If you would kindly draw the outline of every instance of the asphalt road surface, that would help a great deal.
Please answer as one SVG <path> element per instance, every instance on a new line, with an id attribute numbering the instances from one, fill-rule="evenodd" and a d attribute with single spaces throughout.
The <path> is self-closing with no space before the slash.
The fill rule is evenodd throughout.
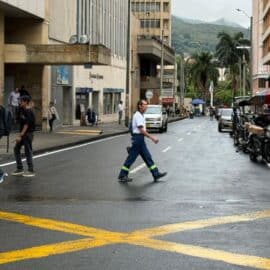
<path id="1" fill-rule="evenodd" d="M 158 270 L 209 270 L 270 269 L 270 184 L 269 169 L 264 165 L 250 162 L 248 156 L 235 151 L 229 133 L 217 131 L 217 123 L 206 118 L 193 118 L 169 124 L 168 133 L 156 134 L 160 141 L 157 145 L 148 140 L 147 144 L 160 171 L 167 171 L 169 175 L 155 184 L 151 175 L 139 157 L 134 165 L 130 175 L 134 181 L 127 184 L 118 183 L 117 177 L 126 155 L 126 147 L 130 141 L 130 135 L 120 136 L 38 156 L 34 160 L 37 176 L 32 179 L 10 176 L 0 186 L 0 270 L 26 269 L 127 270 L 151 269 Z M 9 173 L 15 168 L 14 164 L 2 164 Z"/>

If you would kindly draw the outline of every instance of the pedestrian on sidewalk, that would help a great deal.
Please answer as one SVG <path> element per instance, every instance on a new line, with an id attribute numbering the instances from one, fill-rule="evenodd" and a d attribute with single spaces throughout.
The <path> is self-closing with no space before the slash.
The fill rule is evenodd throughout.
<path id="1" fill-rule="evenodd" d="M 121 124 L 122 122 L 123 111 L 124 111 L 123 101 L 120 101 L 117 108 L 118 110 L 118 123 Z"/>
<path id="2" fill-rule="evenodd" d="M 146 145 L 144 137 L 147 137 L 152 140 L 156 145 L 159 141 L 158 139 L 150 135 L 146 130 L 144 114 L 147 108 L 147 101 L 141 99 L 137 104 L 137 110 L 133 116 L 132 121 L 132 145 L 129 151 L 128 156 L 122 167 L 120 172 L 118 178 L 120 182 L 129 182 L 133 180 L 127 176 L 131 166 L 135 161 L 139 154 L 146 164 L 152 174 L 155 182 L 159 179 L 167 174 L 166 172 L 161 173 L 156 166 Z"/>
<path id="3" fill-rule="evenodd" d="M 33 164 L 33 159 L 32 146 L 33 136 L 35 129 L 35 117 L 32 109 L 30 105 L 30 96 L 21 96 L 20 99 L 20 109 L 21 107 L 19 119 L 20 128 L 20 132 L 16 139 L 16 143 L 14 149 L 14 153 L 16 161 L 17 169 L 11 174 L 16 176 L 21 175 L 25 177 L 31 177 L 35 176 Z M 21 156 L 21 149 L 24 145 L 26 160 L 27 160 L 28 170 L 27 172 L 24 172 L 23 167 Z"/>
<path id="4" fill-rule="evenodd" d="M 48 131 L 52 132 L 53 130 L 53 122 L 57 119 L 59 119 L 59 116 L 56 108 L 53 101 L 52 100 L 49 104 L 49 105 L 48 109 L 47 114 L 50 130 Z"/>
<path id="5" fill-rule="evenodd" d="M 87 119 L 88 123 L 92 126 L 97 125 L 96 116 L 96 114 L 94 110 L 89 107 L 87 110 L 86 115 L 87 115 Z"/>
<path id="6" fill-rule="evenodd" d="M 15 90 L 12 90 L 8 98 L 8 104 L 12 115 L 13 123 L 16 124 L 18 116 L 19 108 L 19 96 L 20 98 L 19 88 L 15 88 Z"/>

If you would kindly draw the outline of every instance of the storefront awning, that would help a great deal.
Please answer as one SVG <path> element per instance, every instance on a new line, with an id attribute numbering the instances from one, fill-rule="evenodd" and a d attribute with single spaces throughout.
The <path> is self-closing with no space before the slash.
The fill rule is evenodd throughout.
<path id="1" fill-rule="evenodd" d="M 104 88 L 103 91 L 103 93 L 123 93 L 124 91 L 124 89 L 116 88 Z"/>

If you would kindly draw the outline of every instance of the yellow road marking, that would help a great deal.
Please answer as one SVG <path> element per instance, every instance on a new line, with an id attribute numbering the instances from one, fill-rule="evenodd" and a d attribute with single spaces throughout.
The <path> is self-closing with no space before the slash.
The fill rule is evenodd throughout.
<path id="1" fill-rule="evenodd" d="M 3 220 L 15 222 L 44 229 L 63 232 L 82 236 L 93 237 L 107 238 L 111 239 L 113 238 L 118 239 L 125 234 L 111 232 L 107 230 L 98 229 L 91 227 L 83 226 L 81 225 L 64 222 L 41 218 L 37 218 L 19 214 L 14 213 L 2 212 L 0 210 L 0 220 Z"/>
<path id="2" fill-rule="evenodd" d="M 247 214 L 222 217 L 166 225 L 157 227 L 138 230 L 128 233 L 113 232 L 75 224 L 47 219 L 32 217 L 13 213 L 3 212 L 0 211 L 0 219 L 15 222 L 40 228 L 74 234 L 89 237 L 84 239 L 59 243 L 40 246 L 14 251 L 0 253 L 0 264 L 30 259 L 35 259 L 52 255 L 61 254 L 98 247 L 115 244 L 128 244 L 170 252 L 217 261 L 221 261 L 232 264 L 260 269 L 270 270 L 270 259 L 261 257 L 238 254 L 196 246 L 153 239 L 153 237 L 179 232 L 233 223 L 246 222 L 270 217 L 270 210 L 266 210 Z"/>
<path id="3" fill-rule="evenodd" d="M 72 131 L 59 131 L 56 133 L 61 134 L 79 135 L 98 135 L 102 133 L 102 130 L 74 130 Z"/>
<path id="4" fill-rule="evenodd" d="M 151 239 L 143 239 L 140 241 L 138 240 L 135 242 L 132 241 L 130 244 L 138 246 L 142 246 L 153 249 L 157 250 L 177 253 L 200 258 L 216 261 L 220 261 L 231 264 L 242 266 L 250 267 L 259 269 L 270 270 L 270 259 L 266 258 L 245 255 L 232 253 L 223 251 L 206 248 L 190 245 L 181 244 Z"/>
<path id="5" fill-rule="evenodd" d="M 152 228 L 149 228 L 132 232 L 131 235 L 137 236 L 140 238 L 142 237 L 147 238 L 169 234 L 178 232 L 187 231 L 209 227 L 227 224 L 231 223 L 246 222 L 264 218 L 270 218 L 270 208 L 269 210 L 261 211 L 247 214 L 230 216 L 221 217 L 213 218 L 202 220 L 192 221 L 166 225 Z"/>
<path id="6" fill-rule="evenodd" d="M 70 241 L 54 244 L 43 245 L 43 246 L 29 248 L 15 251 L 0 253 L 0 264 L 4 264 L 18 261 L 32 259 L 36 259 L 45 257 L 73 252 L 94 248 L 111 244 L 108 241 L 100 239 L 95 240 L 86 238 L 81 240 L 74 241 Z"/>

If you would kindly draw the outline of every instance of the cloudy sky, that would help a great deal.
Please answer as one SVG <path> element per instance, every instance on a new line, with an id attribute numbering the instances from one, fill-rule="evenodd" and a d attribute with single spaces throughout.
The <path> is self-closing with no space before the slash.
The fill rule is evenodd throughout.
<path id="1" fill-rule="evenodd" d="M 229 20 L 237 23 L 245 27 L 249 27 L 249 18 L 242 13 L 236 11 L 236 7 L 246 12 L 248 16 L 252 16 L 252 0 L 172 0 L 172 14 L 181 17 L 196 19 L 202 20 L 210 22 L 224 17 Z"/>

